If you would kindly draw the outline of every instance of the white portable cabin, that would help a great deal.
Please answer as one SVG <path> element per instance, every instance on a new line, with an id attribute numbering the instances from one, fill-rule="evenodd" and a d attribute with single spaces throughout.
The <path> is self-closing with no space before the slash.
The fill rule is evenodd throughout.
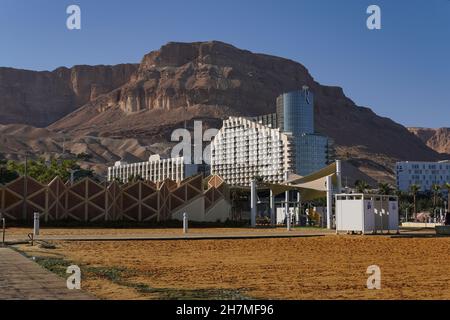
<path id="1" fill-rule="evenodd" d="M 349 232 L 374 233 L 386 231 L 388 232 L 392 231 L 399 232 L 398 197 L 393 196 L 366 194 L 335 194 L 336 204 L 336 232 L 344 231 Z"/>

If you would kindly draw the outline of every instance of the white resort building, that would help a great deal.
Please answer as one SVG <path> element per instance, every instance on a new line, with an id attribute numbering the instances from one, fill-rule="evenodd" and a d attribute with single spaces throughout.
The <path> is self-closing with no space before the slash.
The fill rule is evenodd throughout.
<path id="1" fill-rule="evenodd" d="M 229 184 L 234 185 L 249 186 L 253 178 L 260 177 L 264 179 L 264 181 L 274 183 L 280 183 L 284 181 L 284 175 L 286 171 L 291 171 L 294 161 L 292 158 L 291 141 L 292 137 L 288 134 L 242 117 L 231 117 L 223 122 L 223 126 L 211 144 L 211 174 L 219 175 Z"/>
<path id="2" fill-rule="evenodd" d="M 121 161 L 116 162 L 114 166 L 108 168 L 108 181 L 112 181 L 117 179 L 123 182 L 127 182 L 131 178 L 135 178 L 139 177 L 147 181 L 159 182 L 168 179 L 179 182 L 190 176 L 194 175 L 198 173 L 198 166 L 196 165 L 184 164 L 184 158 L 182 157 L 163 159 L 158 155 L 152 155 L 147 162 L 129 164 L 125 162 Z"/>
<path id="3" fill-rule="evenodd" d="M 433 185 L 436 184 L 441 186 L 449 181 L 450 184 L 450 160 L 445 161 L 435 162 L 405 161 L 396 163 L 396 174 L 397 188 L 403 192 L 409 191 L 411 185 L 414 184 L 421 186 L 421 191 L 430 191 Z"/>

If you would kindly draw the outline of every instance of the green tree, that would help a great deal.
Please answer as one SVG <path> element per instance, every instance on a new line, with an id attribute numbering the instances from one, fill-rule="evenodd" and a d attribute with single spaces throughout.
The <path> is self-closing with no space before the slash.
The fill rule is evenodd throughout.
<path id="1" fill-rule="evenodd" d="M 443 186 L 443 188 L 447 190 L 447 212 L 450 212 L 450 183 L 448 182 L 446 182 Z"/>
<path id="2" fill-rule="evenodd" d="M 406 212 L 408 212 L 408 219 L 410 218 L 410 214 L 412 211 L 412 205 L 410 199 L 409 200 L 410 195 L 406 192 L 404 192 L 398 189 L 394 189 L 394 194 L 398 197 L 399 205 L 399 214 L 403 214 L 403 215 L 406 219 Z"/>
<path id="3" fill-rule="evenodd" d="M 366 181 L 362 180 L 357 180 L 355 184 L 356 191 L 359 193 L 366 193 L 370 186 Z"/>
<path id="4" fill-rule="evenodd" d="M 115 181 L 120 184 L 124 184 L 123 180 L 119 177 L 116 177 L 112 180 Z"/>
<path id="5" fill-rule="evenodd" d="M 245 201 L 245 194 L 241 189 L 237 188 L 232 188 L 230 191 L 231 206 L 232 214 L 232 220 L 237 221 L 239 221 L 242 217 L 241 215 L 242 211 L 241 202 Z"/>
<path id="6" fill-rule="evenodd" d="M 416 203 L 417 194 L 420 190 L 421 187 L 420 186 L 416 184 L 412 184 L 410 187 L 410 192 L 413 197 L 413 201 L 414 215 L 414 220 L 416 220 L 417 216 L 417 201 Z"/>
<path id="7" fill-rule="evenodd" d="M 393 191 L 393 188 L 387 183 L 379 183 L 378 188 L 380 194 L 383 195 L 391 195 Z"/>
<path id="8" fill-rule="evenodd" d="M 132 183 L 140 181 L 144 181 L 145 180 L 141 177 L 143 176 L 137 175 L 132 175 L 128 177 L 128 183 Z"/>
<path id="9" fill-rule="evenodd" d="M 431 190 L 432 188 L 433 196 L 433 208 L 436 208 L 437 206 L 438 199 L 440 194 L 441 186 L 438 184 L 433 184 Z"/>
<path id="10" fill-rule="evenodd" d="M 258 175 L 257 175 L 253 177 L 256 182 L 257 186 L 260 186 L 264 184 L 264 178 L 262 176 Z"/>
<path id="11" fill-rule="evenodd" d="M 10 170 L 7 167 L 7 161 L 3 160 L 0 160 L 0 184 L 6 184 L 12 181 L 13 181 L 19 177 L 19 175 L 16 171 Z"/>
<path id="12" fill-rule="evenodd" d="M 27 175 L 42 183 L 48 183 L 58 176 L 65 181 L 70 179 L 71 170 L 76 172 L 75 178 L 79 179 L 88 176 L 93 178 L 93 171 L 82 169 L 75 160 L 66 160 L 53 158 L 48 161 L 42 158 L 35 160 L 29 160 L 27 166 Z M 23 176 L 25 173 L 25 163 L 19 163 L 12 161 L 8 161 L 7 166 L 8 170 L 17 172 Z"/>

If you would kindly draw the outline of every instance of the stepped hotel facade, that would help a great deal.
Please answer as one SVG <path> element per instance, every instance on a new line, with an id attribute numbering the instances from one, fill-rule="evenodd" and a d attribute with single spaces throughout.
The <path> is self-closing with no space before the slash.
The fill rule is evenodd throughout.
<path id="1" fill-rule="evenodd" d="M 285 93 L 279 96 L 276 101 L 276 112 L 252 118 L 240 117 L 231 117 L 223 122 L 223 126 L 211 142 L 210 173 L 219 176 L 229 185 L 248 186 L 254 178 L 258 177 L 267 182 L 274 183 L 281 183 L 285 181 L 285 173 L 290 172 L 302 176 L 306 176 L 323 168 L 334 161 L 333 140 L 314 131 L 314 95 L 306 85 L 301 90 Z M 199 166 L 184 163 L 183 157 L 168 159 L 162 159 L 158 156 L 152 156 L 148 162 L 130 164 L 121 162 L 117 162 L 114 167 L 108 168 L 108 181 L 118 179 L 125 182 L 132 177 L 138 177 L 156 182 L 168 179 L 176 181 L 181 181 L 188 177 L 207 170 L 199 170 Z"/>
<path id="2" fill-rule="evenodd" d="M 211 145 L 211 173 L 219 176 L 226 182 L 231 185 L 248 186 L 255 177 L 261 177 L 264 181 L 276 183 L 280 183 L 284 181 L 284 172 L 292 170 L 292 136 L 283 133 L 278 129 L 274 129 L 242 117 L 231 117 L 223 122 L 223 126 L 219 132 L 215 137 Z"/>
<path id="3" fill-rule="evenodd" d="M 222 177 L 228 184 L 248 186 L 254 177 L 261 177 L 265 182 L 278 183 L 283 182 L 285 172 L 291 172 L 302 176 L 306 176 L 323 168 L 335 160 L 332 139 L 315 132 L 314 124 L 314 95 L 306 85 L 300 90 L 282 94 L 277 99 L 276 113 L 264 115 L 247 119 L 233 117 L 225 121 L 222 128 L 213 140 L 211 150 L 211 172 Z"/>

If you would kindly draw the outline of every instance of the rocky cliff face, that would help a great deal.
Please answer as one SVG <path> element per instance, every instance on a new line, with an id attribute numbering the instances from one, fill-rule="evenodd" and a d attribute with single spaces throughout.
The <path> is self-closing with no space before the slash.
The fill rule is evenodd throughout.
<path id="1" fill-rule="evenodd" d="M 59 68 L 51 72 L 38 72 L 8 68 L 0 68 L 0 124 L 20 123 L 43 127 L 50 124 L 87 103 L 94 100 L 102 94 L 107 93 L 129 81 L 131 76 L 137 69 L 137 65 L 125 64 L 114 66 L 76 66 L 70 69 L 66 68 Z"/>
<path id="2" fill-rule="evenodd" d="M 113 93 L 107 101 L 96 102 L 97 107 L 119 106 L 121 110 L 127 114 L 145 110 L 171 110 L 179 108 L 188 108 L 196 105 L 227 106 L 242 114 L 249 115 L 257 115 L 274 111 L 276 97 L 281 93 L 299 88 L 305 84 L 310 85 L 320 96 L 320 100 L 338 99 L 335 103 L 346 106 L 354 105 L 351 101 L 345 97 L 341 88 L 321 86 L 315 82 L 304 66 L 298 63 L 286 59 L 254 53 L 236 48 L 230 45 L 219 42 L 205 42 L 201 43 L 170 43 L 144 57 L 141 63 L 136 76 L 118 91 Z"/>
<path id="3" fill-rule="evenodd" d="M 135 76 L 127 83 L 120 88 L 95 100 L 51 126 L 55 131 L 67 128 L 78 131 L 93 132 L 103 131 L 113 135 L 145 134 L 158 128 L 170 129 L 180 126 L 182 122 L 193 118 L 216 119 L 224 118 L 230 115 L 258 115 L 275 111 L 276 97 L 282 93 L 298 89 L 307 84 L 315 95 L 316 121 L 316 130 L 335 139 L 339 157 L 344 159 L 351 158 L 359 167 L 366 167 L 367 171 L 378 178 L 392 182 L 393 174 L 393 165 L 396 160 L 429 160 L 438 159 L 439 155 L 428 147 L 417 137 L 402 126 L 387 118 L 379 117 L 370 109 L 357 106 L 346 96 L 341 88 L 322 85 L 315 81 L 304 66 L 296 62 L 278 57 L 252 53 L 221 42 L 204 42 L 200 43 L 170 43 L 144 57 Z"/>
<path id="4" fill-rule="evenodd" d="M 228 44 L 215 41 L 191 43 L 170 43 L 144 57 L 138 67 L 130 65 L 103 69 L 88 69 L 75 71 L 67 69 L 59 69 L 51 73 L 27 74 L 17 71 L 24 79 L 20 81 L 0 81 L 0 100 L 3 91 L 9 93 L 7 108 L 0 104 L 0 113 L 17 120 L 21 117 L 10 107 L 19 105 L 37 116 L 43 109 L 49 111 L 38 123 L 48 123 L 87 101 L 85 105 L 47 127 L 54 132 L 64 132 L 80 139 L 84 136 L 114 139 L 136 139 L 142 145 L 151 145 L 162 149 L 166 148 L 172 130 L 184 126 L 185 122 L 197 119 L 204 120 L 207 126 L 219 127 L 221 120 L 231 115 L 253 116 L 275 111 L 276 97 L 281 94 L 308 85 L 315 95 L 316 130 L 335 139 L 339 158 L 352 159 L 352 163 L 376 179 L 393 182 L 393 166 L 396 160 L 437 160 L 442 156 L 431 149 L 420 139 L 401 125 L 377 115 L 370 109 L 358 106 L 346 96 L 341 88 L 322 85 L 315 80 L 304 66 L 291 60 L 242 50 Z M 109 143 L 112 147 L 117 144 Z"/>
<path id="5" fill-rule="evenodd" d="M 414 134 L 430 147 L 432 149 L 442 154 L 446 154 L 450 156 L 450 128 L 441 128 L 437 129 L 423 128 L 408 128 L 410 132 Z"/>
<path id="6" fill-rule="evenodd" d="M 312 79 L 302 65 L 292 63 L 284 59 L 254 54 L 220 42 L 209 42 L 205 43 L 170 43 L 160 49 L 145 56 L 142 61 L 136 79 L 122 89 L 119 104 L 121 109 L 127 113 L 135 112 L 140 110 L 188 108 L 195 105 L 209 105 L 228 106 L 244 114 L 251 114 L 255 115 L 273 111 L 274 105 L 274 97 L 283 90 L 298 88 L 297 83 L 311 83 Z"/>

